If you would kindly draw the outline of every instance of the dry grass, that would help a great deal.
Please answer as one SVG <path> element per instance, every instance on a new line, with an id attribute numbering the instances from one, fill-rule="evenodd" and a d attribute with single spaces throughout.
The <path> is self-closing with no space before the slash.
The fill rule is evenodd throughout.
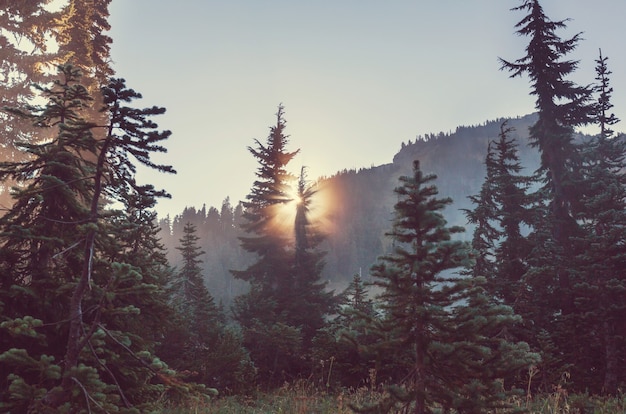
<path id="1" fill-rule="evenodd" d="M 362 388 L 349 392 L 341 392 L 334 394 L 330 394 L 324 391 L 318 391 L 305 382 L 298 382 L 297 384 L 287 385 L 271 393 L 263 393 L 259 392 L 249 396 L 237 396 L 217 398 L 207 403 L 195 403 L 185 407 L 180 406 L 164 408 L 162 413 L 167 414 L 272 414 L 278 413 L 291 414 L 350 414 L 354 412 L 348 407 L 348 403 L 361 404 L 374 401 L 381 396 L 367 388 Z"/>
<path id="2" fill-rule="evenodd" d="M 164 414 L 312 414 L 350 414 L 354 412 L 348 407 L 348 403 L 359 405 L 374 402 L 383 395 L 378 391 L 365 387 L 350 391 L 345 391 L 333 394 L 317 390 L 309 383 L 303 381 L 295 384 L 287 385 L 271 393 L 263 393 L 259 392 L 250 396 L 237 396 L 217 398 L 209 402 L 191 404 L 187 406 L 181 406 L 165 408 L 160 412 Z M 626 414 L 626 395 L 610 398 L 585 395 L 570 395 L 562 385 L 554 386 L 554 391 L 550 394 L 518 399 L 512 402 L 514 406 L 525 410 L 530 414 Z M 498 411 L 491 414 L 502 414 L 506 411 Z"/>

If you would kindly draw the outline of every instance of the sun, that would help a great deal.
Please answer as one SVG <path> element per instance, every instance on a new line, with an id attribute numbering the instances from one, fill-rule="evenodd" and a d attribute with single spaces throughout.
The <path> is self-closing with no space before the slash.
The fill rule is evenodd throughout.
<path id="1" fill-rule="evenodd" d="M 293 227 L 299 205 L 302 203 L 302 199 L 296 188 L 291 185 L 284 194 L 283 192 L 282 200 L 275 205 L 276 210 L 274 215 L 278 225 L 282 228 L 282 231 L 289 231 L 289 229 Z"/>
<path id="2" fill-rule="evenodd" d="M 324 235 L 329 235 L 335 230 L 335 224 L 333 218 L 338 207 L 335 202 L 336 198 L 333 189 L 322 182 L 315 182 L 307 187 L 303 195 L 297 186 L 292 186 L 285 195 L 286 201 L 277 205 L 274 217 L 274 230 L 289 237 L 295 237 L 295 228 L 298 211 L 306 217 L 306 224 L 308 231 Z"/>

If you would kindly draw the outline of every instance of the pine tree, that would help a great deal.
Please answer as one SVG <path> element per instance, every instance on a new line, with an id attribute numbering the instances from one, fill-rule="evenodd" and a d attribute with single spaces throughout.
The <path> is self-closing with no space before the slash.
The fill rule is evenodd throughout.
<path id="1" fill-rule="evenodd" d="M 214 300 L 205 285 L 201 265 L 202 261 L 198 258 L 206 253 L 197 245 L 199 238 L 196 234 L 196 228 L 191 223 L 187 223 L 184 228 L 184 233 L 177 248 L 181 253 L 183 260 L 183 265 L 177 276 L 178 282 L 178 292 L 174 300 L 175 304 L 189 324 L 189 330 L 199 343 L 211 341 L 222 321 L 223 317 Z"/>
<path id="2" fill-rule="evenodd" d="M 565 21 L 551 21 L 545 14 L 538 0 L 523 0 L 522 5 L 513 9 L 529 13 L 516 25 L 518 34 L 530 37 L 525 56 L 513 62 L 501 59 L 502 68 L 511 72 L 511 78 L 527 74 L 532 83 L 532 94 L 536 96 L 536 107 L 539 119 L 530 129 L 530 138 L 541 154 L 541 169 L 545 174 L 546 185 L 542 194 L 548 200 L 550 217 L 541 224 L 550 226 L 551 238 L 555 241 L 557 257 L 549 259 L 556 265 L 554 269 L 556 277 L 553 294 L 558 298 L 558 307 L 545 313 L 568 315 L 576 310 L 571 291 L 572 286 L 570 265 L 575 253 L 572 238 L 580 234 L 580 229 L 574 217 L 579 206 L 581 177 L 579 175 L 580 157 L 573 140 L 574 127 L 590 122 L 591 108 L 588 102 L 591 90 L 587 87 L 581 87 L 566 79 L 578 67 L 578 62 L 564 59 L 566 55 L 575 49 L 580 38 L 580 32 L 567 40 L 560 39 L 555 31 L 566 27 Z M 553 283 L 544 280 L 544 285 Z"/>
<path id="3" fill-rule="evenodd" d="M 166 360 L 174 368 L 185 373 L 189 379 L 223 390 L 238 390 L 244 388 L 252 375 L 252 367 L 247 354 L 242 347 L 240 337 L 232 330 L 225 326 L 225 318 L 222 310 L 218 308 L 213 297 L 205 286 L 199 259 L 204 253 L 197 244 L 200 238 L 196 234 L 196 227 L 189 222 L 185 224 L 183 236 L 178 247 L 182 257 L 182 267 L 173 278 L 172 289 L 172 302 L 177 313 L 174 318 L 175 323 L 171 325 L 161 349 Z"/>
<path id="4" fill-rule="evenodd" d="M 156 319 L 166 317 L 169 311 L 164 301 L 163 281 L 166 271 L 162 257 L 158 253 L 150 224 L 153 217 L 145 211 L 154 206 L 154 198 L 166 194 L 148 185 L 138 185 L 134 177 L 135 161 L 168 173 L 172 167 L 156 165 L 150 161 L 151 152 L 166 150 L 157 144 L 169 136 L 169 131 L 160 132 L 150 116 L 164 112 L 162 108 L 136 109 L 126 105 L 140 95 L 126 88 L 122 80 L 113 80 L 102 92 L 109 123 L 103 138 L 97 139 L 92 132 L 97 126 L 84 117 L 92 100 L 80 80 L 80 71 L 70 65 L 60 66 L 59 78 L 50 88 L 41 88 L 48 104 L 13 112 L 31 119 L 38 128 L 55 129 L 54 140 L 23 144 L 31 159 L 25 163 L 7 162 L 0 164 L 1 176 L 20 180 L 25 184 L 14 191 L 15 205 L 0 219 L 1 267 L 0 299 L 3 307 L 1 329 L 11 335 L 1 335 L 0 362 L 3 372 L 12 372 L 1 391 L 4 408 L 16 411 L 61 412 L 94 409 L 125 412 L 148 410 L 153 406 L 158 396 L 173 390 L 184 392 L 185 387 L 153 352 L 159 332 L 148 332 L 148 326 L 156 326 Z M 118 201 L 127 207 L 126 213 L 104 209 L 109 201 Z"/>
<path id="5" fill-rule="evenodd" d="M 0 105 L 16 107 L 30 103 L 32 99 L 38 92 L 29 86 L 34 82 L 39 83 L 49 79 L 42 69 L 47 64 L 51 64 L 55 57 L 54 53 L 46 47 L 46 37 L 54 37 L 54 22 L 59 14 L 46 9 L 47 0 L 25 2 L 5 2 L 0 13 L 0 68 L 0 88 L 1 92 Z M 24 141 L 36 131 L 32 124 L 26 119 L 3 112 L 0 116 L 0 141 L 6 148 L 3 152 L 3 159 L 13 159 L 17 156 L 26 155 L 14 147 L 15 143 Z M 7 187 L 4 192 L 5 197 L 10 194 Z"/>
<path id="6" fill-rule="evenodd" d="M 528 15 L 518 23 L 518 34 L 530 37 L 526 56 L 514 62 L 502 61 L 502 68 L 511 71 L 511 77 L 527 74 L 533 84 L 531 94 L 535 95 L 539 120 L 530 128 L 531 143 L 538 148 L 541 156 L 541 166 L 538 172 L 543 174 L 544 185 L 537 193 L 535 221 L 529 239 L 533 247 L 528 259 L 528 270 L 524 278 L 527 296 L 530 300 L 524 317 L 531 319 L 536 333 L 543 332 L 556 351 L 556 355 L 543 355 L 544 364 L 541 368 L 542 376 L 575 370 L 585 364 L 588 354 L 571 340 L 583 327 L 584 311 L 581 307 L 580 285 L 588 283 L 591 275 L 578 271 L 576 258 L 584 247 L 579 240 L 586 238 L 588 229 L 577 219 L 584 207 L 587 188 L 584 173 L 584 158 L 579 145 L 574 142 L 574 128 L 592 122 L 595 105 L 590 103 L 592 89 L 587 86 L 579 86 L 567 79 L 577 68 L 579 62 L 564 59 L 576 48 L 581 33 L 563 41 L 555 32 L 566 27 L 566 21 L 551 21 L 544 13 L 538 0 L 525 0 L 522 5 L 514 9 L 527 11 Z M 545 361 L 556 361 L 561 366 L 546 366 Z M 582 391 L 584 379 L 574 377 Z M 550 379 L 544 379 L 543 383 L 549 383 Z"/>
<path id="7" fill-rule="evenodd" d="M 581 281 L 576 287 L 583 327 L 582 334 L 590 346 L 585 349 L 585 355 L 577 365 L 575 374 L 585 386 L 596 391 L 615 395 L 619 383 L 624 380 L 624 352 L 624 339 L 622 333 L 626 327 L 624 321 L 626 316 L 625 297 L 626 280 L 623 270 L 626 263 L 626 190 L 626 144 L 622 136 L 617 137 L 611 128 L 619 121 L 612 111 L 611 95 L 613 91 L 609 81 L 610 72 L 607 66 L 607 58 L 600 53 L 596 67 L 596 91 L 598 95 L 594 113 L 594 119 L 601 132 L 584 146 L 585 162 L 582 168 L 587 182 L 583 209 L 578 217 L 586 231 L 577 261 Z"/>
<path id="8" fill-rule="evenodd" d="M 81 81 L 92 99 L 100 100 L 99 89 L 107 85 L 109 78 L 113 73 L 110 64 L 110 47 L 111 39 L 103 33 L 110 28 L 107 21 L 109 0 L 84 1 L 80 0 L 69 1 L 67 5 L 56 11 L 49 7 L 50 0 L 41 1 L 15 2 L 5 5 L 0 13 L 0 26 L 3 30 L 0 39 L 1 46 L 0 53 L 0 74 L 3 106 L 20 107 L 34 102 L 39 95 L 37 88 L 31 88 L 32 83 L 44 84 L 53 80 L 49 68 L 56 64 L 71 64 L 81 69 L 82 74 Z M 27 154 L 14 147 L 16 142 L 35 142 L 54 138 L 41 135 L 49 131 L 45 129 L 34 130 L 25 118 L 5 113 L 0 116 L 0 139 L 6 147 L 3 152 L 4 159 L 18 160 Z M 84 109 L 90 112 L 87 117 L 93 123 L 103 124 L 107 121 L 98 104 Z M 5 182 L 5 188 L 0 190 L 5 206 L 11 203 L 9 189 L 16 183 Z M 100 139 L 102 138 L 100 131 L 96 129 L 91 132 Z"/>
<path id="9" fill-rule="evenodd" d="M 459 412 L 476 413 L 499 407 L 506 407 L 505 398 L 510 392 L 501 385 L 500 379 L 530 365 L 535 359 L 524 343 L 510 343 L 498 336 L 498 332 L 518 320 L 507 307 L 494 307 L 487 299 L 481 286 L 484 279 L 458 276 L 462 268 L 471 265 L 470 250 L 466 243 L 451 239 L 453 235 L 464 230 L 459 227 L 447 227 L 441 211 L 452 202 L 450 198 L 436 198 L 438 191 L 431 182 L 437 177 L 433 175 L 423 175 L 416 160 L 412 177 L 404 176 L 400 178 L 401 184 L 395 191 L 399 199 L 395 206 L 395 217 L 392 230 L 388 234 L 395 242 L 393 253 L 383 256 L 372 269 L 374 284 L 383 290 L 379 297 L 383 320 L 371 328 L 378 333 L 380 339 L 374 346 L 379 354 L 393 355 L 396 368 L 386 397 L 373 407 L 355 407 L 357 412 L 386 412 L 400 404 L 406 412 L 423 413 L 430 412 L 434 404 L 440 404 L 444 410 L 455 409 Z"/>
<path id="10" fill-rule="evenodd" d="M 302 167 L 297 188 L 295 221 L 294 225 L 295 245 L 294 282 L 291 300 L 293 307 L 290 311 L 293 325 L 301 326 L 305 346 L 309 347 L 312 339 L 318 330 L 324 326 L 324 319 L 334 306 L 333 293 L 325 291 L 326 283 L 321 281 L 321 274 L 324 265 L 323 258 L 326 254 L 317 248 L 323 240 L 323 236 L 310 219 L 310 211 L 317 191 L 316 187 L 308 184 L 306 179 L 305 168 Z"/>
<path id="11" fill-rule="evenodd" d="M 257 261 L 245 270 L 233 272 L 234 277 L 250 282 L 250 292 L 235 299 L 234 309 L 235 319 L 243 328 L 244 342 L 258 368 L 261 381 L 269 385 L 275 385 L 302 375 L 309 363 L 306 356 L 310 353 L 311 341 L 316 332 L 323 324 L 323 317 L 330 309 L 332 296 L 324 292 L 324 284 L 319 281 L 323 254 L 315 249 L 319 241 L 318 236 L 311 232 L 312 227 L 307 218 L 307 210 L 314 192 L 308 189 L 303 177 L 300 182 L 300 195 L 294 195 L 292 184 L 295 178 L 286 168 L 298 151 L 287 152 L 288 137 L 284 132 L 286 123 L 283 117 L 283 106 L 279 106 L 276 125 L 272 127 L 266 146 L 256 140 L 257 147 L 248 149 L 258 161 L 257 179 L 243 206 L 244 230 L 247 234 L 240 239 L 243 249 L 257 256 Z"/>
<path id="12" fill-rule="evenodd" d="M 110 46 L 112 39 L 104 33 L 111 29 L 108 20 L 109 15 L 108 8 L 111 0 L 70 0 L 62 10 L 62 14 L 57 21 L 58 28 L 56 32 L 59 45 L 60 62 L 71 63 L 80 68 L 84 74 L 88 89 L 100 87 L 106 85 L 113 73 L 110 63 Z"/>
<path id="13" fill-rule="evenodd" d="M 258 160 L 257 179 L 243 205 L 243 229 L 247 235 L 239 239 L 243 249 L 257 256 L 258 260 L 244 271 L 233 271 L 234 276 L 250 283 L 250 292 L 236 298 L 233 310 L 235 318 L 243 329 L 244 343 L 258 369 L 261 381 L 268 383 L 282 383 L 293 369 L 297 370 L 302 340 L 300 328 L 289 322 L 288 303 L 292 283 L 294 258 L 291 227 L 279 213 L 291 200 L 290 185 L 294 178 L 286 169 L 287 165 L 299 151 L 287 152 L 288 137 L 284 132 L 286 123 L 283 117 L 283 107 L 279 106 L 276 116 L 276 125 L 271 127 L 266 146 L 256 140 L 256 148 L 248 147 L 249 152 Z"/>
<path id="14" fill-rule="evenodd" d="M 80 272 L 82 259 L 79 247 L 86 231 L 80 227 L 88 218 L 87 204 L 93 188 L 84 176 L 94 167 L 80 158 L 80 153 L 96 149 L 90 131 L 94 127 L 81 118 L 81 110 L 90 103 L 90 97 L 78 81 L 80 74 L 72 66 L 60 69 L 60 77 L 50 88 L 42 88 L 42 95 L 49 100 L 46 107 L 28 107 L 24 110 L 10 110 L 15 114 L 30 119 L 37 128 L 55 128 L 56 139 L 36 144 L 22 143 L 23 150 L 29 154 L 30 162 L 3 162 L 0 167 L 2 178 L 25 183 L 21 188 L 14 188 L 14 206 L 0 219 L 1 251 L 0 265 L 2 278 L 3 321 L 1 325 L 12 336 L 4 335 L 0 358 L 4 365 L 2 372 L 11 374 L 7 379 L 11 385 L 3 390 L 3 400 L 10 409 L 26 412 L 40 406 L 49 389 L 57 385 L 63 371 L 61 364 L 52 362 L 62 360 L 67 332 L 66 322 L 60 325 L 61 332 L 46 327 L 68 319 L 68 286 Z M 54 369 L 54 376 L 46 373 L 48 381 L 41 383 L 32 372 L 35 359 L 46 360 L 46 370 Z M 30 320 L 29 333 L 21 335 L 22 328 L 14 329 L 21 320 Z M 14 357 L 18 352 L 30 361 L 26 363 Z M 47 341 L 52 345 L 45 349 Z"/>
<path id="15" fill-rule="evenodd" d="M 472 246 L 477 253 L 476 264 L 472 267 L 473 275 L 487 277 L 489 292 L 505 304 L 514 307 L 523 303 L 523 277 L 527 269 L 526 259 L 530 252 L 529 242 L 522 234 L 522 226 L 530 226 L 533 222 L 533 199 L 527 192 L 534 179 L 520 174 L 522 167 L 517 154 L 517 147 L 514 140 L 509 138 L 512 129 L 506 126 L 506 121 L 501 127 L 498 141 L 490 142 L 485 162 L 486 168 L 486 176 L 480 193 L 476 196 L 469 196 L 475 206 L 474 210 L 465 210 L 469 222 L 476 225 Z"/>
<path id="16" fill-rule="evenodd" d="M 376 363 L 376 354 L 369 349 L 379 338 L 370 333 L 369 327 L 380 319 L 376 311 L 374 302 L 369 296 L 368 289 L 359 274 L 355 274 L 349 285 L 338 297 L 339 304 L 336 317 L 332 319 L 319 331 L 314 339 L 314 360 L 322 361 L 319 367 L 320 378 L 324 381 L 322 385 L 328 387 L 346 387 L 355 389 L 368 384 L 373 387 L 372 376 L 374 372 L 386 374 L 382 366 L 385 361 L 373 369 L 371 365 Z"/>
<path id="17" fill-rule="evenodd" d="M 471 270 L 471 274 L 475 277 L 490 277 L 496 274 L 495 268 L 496 264 L 495 256 L 496 242 L 500 236 L 500 232 L 497 226 L 497 205 L 495 199 L 496 195 L 491 177 L 493 170 L 487 168 L 487 174 L 480 190 L 479 194 L 468 197 L 474 205 L 473 209 L 464 211 L 469 223 L 475 226 L 471 243 L 476 255 L 475 259 L 475 263 Z M 493 148 L 493 143 L 489 141 L 485 163 L 486 166 L 493 165 L 495 154 Z M 490 289 L 494 297 L 498 295 L 497 280 L 494 280 Z"/>

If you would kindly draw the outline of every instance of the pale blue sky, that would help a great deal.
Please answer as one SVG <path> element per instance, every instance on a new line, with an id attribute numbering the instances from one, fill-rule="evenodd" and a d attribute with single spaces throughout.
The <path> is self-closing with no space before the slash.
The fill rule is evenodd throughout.
<path id="1" fill-rule="evenodd" d="M 458 125 L 473 125 L 500 117 L 524 115 L 535 110 L 527 78 L 509 79 L 507 73 L 499 71 L 498 57 L 514 60 L 523 56 L 527 40 L 516 35 L 514 26 L 524 14 L 508 10 L 521 2 L 512 0 L 399 0 L 395 1 L 347 0 L 300 1 L 296 0 L 178 0 L 114 0 L 110 6 L 113 44 L 112 55 L 117 76 L 127 79 L 127 85 L 143 94 L 142 106 L 166 106 L 167 114 L 156 119 L 161 128 L 172 130 L 168 154 L 158 160 L 172 164 L 178 171 L 177 176 L 142 174 L 139 179 L 170 191 L 174 199 L 160 201 L 157 209 L 160 215 L 180 213 L 185 206 L 219 206 L 227 195 L 234 202 L 245 198 L 255 178 L 256 162 L 246 149 L 256 138 L 265 141 L 279 103 L 284 103 L 291 151 L 300 148 L 302 153 L 292 162 L 294 173 L 306 164 L 312 179 L 342 170 L 389 163 L 402 144 L 420 134 L 453 131 Z M 626 121 L 626 54 L 624 50 L 626 2 L 617 0 L 542 0 L 543 7 L 552 20 L 571 18 L 563 38 L 582 30 L 584 39 L 571 57 L 582 61 L 573 80 L 585 84 L 593 82 L 598 47 L 609 57 L 616 115 Z"/>

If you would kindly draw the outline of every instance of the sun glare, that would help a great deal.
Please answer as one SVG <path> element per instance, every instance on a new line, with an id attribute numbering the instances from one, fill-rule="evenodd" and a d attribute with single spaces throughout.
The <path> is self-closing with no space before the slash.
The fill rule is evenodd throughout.
<path id="1" fill-rule="evenodd" d="M 332 217 L 334 216 L 333 212 L 335 208 L 333 192 L 330 188 L 320 187 L 316 187 L 314 193 L 307 202 L 307 206 L 306 217 L 311 230 L 324 234 L 328 234 L 332 233 L 334 227 Z M 296 216 L 298 209 L 304 201 L 303 201 L 295 187 L 288 196 L 289 201 L 285 203 L 277 205 L 277 210 L 275 216 L 274 229 L 278 232 L 295 237 L 295 226 Z"/>

